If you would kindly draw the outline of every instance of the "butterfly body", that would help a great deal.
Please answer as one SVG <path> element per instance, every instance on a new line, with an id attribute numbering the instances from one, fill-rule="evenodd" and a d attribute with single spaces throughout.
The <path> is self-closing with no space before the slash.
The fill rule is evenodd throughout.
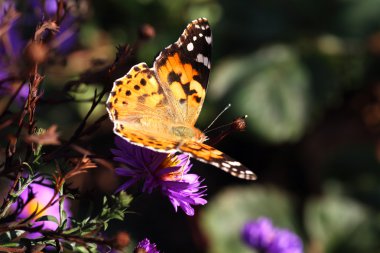
<path id="1" fill-rule="evenodd" d="M 224 170 L 237 177 L 251 180 L 256 179 L 255 174 L 243 166 L 240 162 L 236 161 L 220 151 L 204 143 L 206 137 L 199 129 L 194 126 L 198 118 L 205 98 L 211 63 L 211 49 L 212 35 L 207 19 L 200 18 L 189 24 L 178 40 L 161 51 L 156 58 L 152 69 L 145 63 L 134 65 L 126 75 L 116 80 L 106 104 L 111 119 L 114 123 L 114 132 L 133 144 L 161 152 L 181 152 L 186 153 L 203 162 L 208 163 Z"/>

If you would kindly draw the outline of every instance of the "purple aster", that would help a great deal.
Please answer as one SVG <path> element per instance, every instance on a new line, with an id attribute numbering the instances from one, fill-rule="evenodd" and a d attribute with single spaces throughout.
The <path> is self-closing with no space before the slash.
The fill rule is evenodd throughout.
<path id="1" fill-rule="evenodd" d="M 150 243 L 149 239 L 145 239 L 139 242 L 134 251 L 134 253 L 159 253 L 159 252 L 156 247 L 156 244 L 152 243 Z"/>
<path id="2" fill-rule="evenodd" d="M 267 248 L 273 240 L 275 233 L 274 227 L 270 219 L 263 217 L 261 217 L 257 219 L 252 221 L 247 222 L 244 226 L 242 232 L 242 237 L 245 242 L 250 246 L 254 248 L 259 250 L 263 250 Z"/>
<path id="3" fill-rule="evenodd" d="M 203 205 L 208 202 L 204 199 L 206 189 L 205 186 L 201 186 L 202 181 L 198 175 L 194 174 L 188 174 L 191 167 L 189 156 L 184 154 L 177 155 L 158 152 L 131 144 L 120 137 L 116 137 L 115 142 L 117 149 L 110 150 L 115 156 L 114 160 L 122 163 L 126 166 L 121 168 L 116 168 L 116 174 L 129 178 L 119 187 L 117 192 L 128 188 L 132 185 L 139 181 L 143 181 L 143 192 L 151 193 L 155 188 L 159 188 L 163 194 L 167 196 L 176 210 L 179 206 L 187 215 L 194 216 L 194 210 L 192 205 Z"/>
<path id="4" fill-rule="evenodd" d="M 272 223 L 271 220 L 265 217 L 261 217 L 255 220 L 247 222 L 244 226 L 242 230 L 242 238 L 245 243 L 254 249 L 264 253 L 303 253 L 303 248 L 301 239 L 295 234 L 288 230 L 275 227 Z"/>
<path id="5" fill-rule="evenodd" d="M 273 240 L 269 247 L 268 252 L 275 253 L 303 253 L 303 247 L 301 239 L 295 234 L 288 230 L 284 229 L 276 229 L 276 235 Z"/>
<path id="6" fill-rule="evenodd" d="M 33 191 L 34 198 L 28 202 L 28 204 L 24 207 L 22 211 L 19 215 L 20 218 L 25 218 L 33 214 L 36 210 L 40 210 L 49 203 L 49 201 L 53 198 L 55 190 L 50 187 L 36 183 L 32 183 L 29 187 Z M 57 202 L 48 208 L 38 215 L 37 219 L 38 218 L 45 215 L 50 215 L 56 217 L 59 222 L 59 203 Z M 42 221 L 43 225 L 45 229 L 55 230 L 58 226 L 57 224 L 51 221 Z M 28 192 L 26 189 L 20 196 L 25 203 L 28 197 Z M 63 207 L 70 217 L 69 204 L 66 200 Z M 58 196 L 55 196 L 54 200 L 58 200 Z M 47 180 L 45 183 L 49 183 Z"/>

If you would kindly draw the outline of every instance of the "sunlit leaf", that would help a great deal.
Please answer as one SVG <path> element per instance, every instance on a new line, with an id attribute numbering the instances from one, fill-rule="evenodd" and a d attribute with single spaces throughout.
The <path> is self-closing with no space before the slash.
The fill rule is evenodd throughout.
<path id="1" fill-rule="evenodd" d="M 372 226 L 377 222 L 371 219 L 371 214 L 366 208 L 357 202 L 346 197 L 332 194 L 320 198 L 316 198 L 309 200 L 305 210 L 305 223 L 308 234 L 312 242 L 325 252 L 372 252 L 379 247 L 378 238 L 374 235 L 376 228 Z"/>
<path id="2" fill-rule="evenodd" d="M 214 87 L 211 91 L 209 95 L 219 99 L 224 98 L 232 102 L 236 115 L 247 114 L 248 130 L 253 131 L 262 138 L 271 142 L 283 142 L 294 141 L 300 138 L 304 132 L 310 112 L 310 82 L 308 74 L 306 70 L 301 63 L 296 52 L 291 48 L 281 45 L 274 45 L 260 50 L 252 55 L 246 57 L 233 60 L 226 60 L 220 67 L 215 70 L 213 82 L 215 83 Z"/>

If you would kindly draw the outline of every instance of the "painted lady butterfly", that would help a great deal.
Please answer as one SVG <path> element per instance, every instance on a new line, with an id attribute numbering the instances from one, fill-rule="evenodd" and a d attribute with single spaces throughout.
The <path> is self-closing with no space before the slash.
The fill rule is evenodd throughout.
<path id="1" fill-rule="evenodd" d="M 218 167 L 234 176 L 249 180 L 256 180 L 256 175 L 245 167 L 239 162 L 233 159 L 222 152 L 202 142 L 206 140 L 205 135 L 198 129 L 194 127 L 205 99 L 206 91 L 210 70 L 212 34 L 208 21 L 204 18 L 200 18 L 190 23 L 176 42 L 168 46 L 156 57 L 153 68 L 149 68 L 146 63 L 137 64 L 123 77 L 115 81 L 106 105 L 111 119 L 114 124 L 114 132 L 131 143 L 140 146 L 161 152 L 182 152 L 188 154 L 200 161 Z"/>

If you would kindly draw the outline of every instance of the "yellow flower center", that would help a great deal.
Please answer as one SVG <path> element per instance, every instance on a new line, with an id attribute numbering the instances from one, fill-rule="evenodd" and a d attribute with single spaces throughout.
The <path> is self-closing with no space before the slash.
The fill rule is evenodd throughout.
<path id="1" fill-rule="evenodd" d="M 182 179 L 184 171 L 184 166 L 181 166 L 178 170 L 165 174 L 161 176 L 161 179 L 165 181 L 179 181 Z M 181 162 L 178 158 L 178 157 L 172 154 L 169 154 L 161 164 L 158 170 L 159 170 L 170 167 L 179 166 L 177 165 Z"/>
<path id="2" fill-rule="evenodd" d="M 26 208 L 28 214 L 30 215 L 35 212 L 39 213 L 38 212 L 45 206 L 41 203 L 40 204 L 36 198 L 33 198 L 28 204 Z M 35 217 L 36 219 L 44 215 L 45 215 L 46 211 L 47 210 L 44 210 Z"/>

